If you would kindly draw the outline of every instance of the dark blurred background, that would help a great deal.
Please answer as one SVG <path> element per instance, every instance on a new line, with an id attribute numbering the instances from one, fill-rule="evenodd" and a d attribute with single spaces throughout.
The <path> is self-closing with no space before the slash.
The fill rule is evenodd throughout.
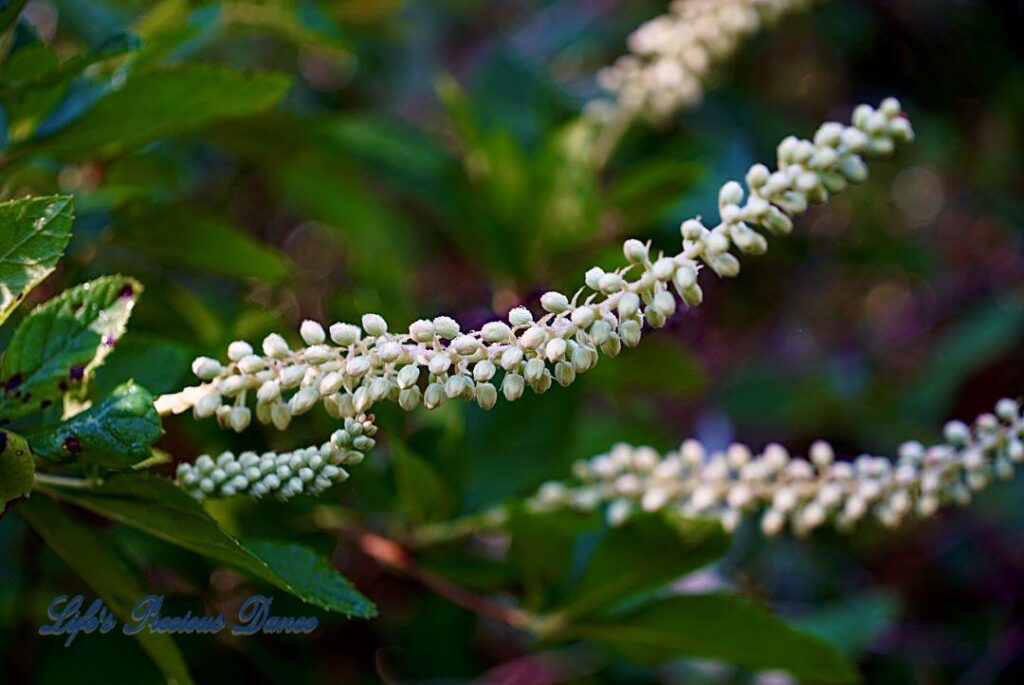
<path id="1" fill-rule="evenodd" d="M 376 529 L 392 532 L 420 519 L 474 512 L 568 474 L 570 464 L 623 440 L 668 449 L 692 434 L 713 445 L 778 441 L 797 450 L 826 437 L 844 454 L 891 454 L 903 439 L 935 440 L 947 418 L 969 419 L 1024 388 L 1024 262 L 1021 258 L 1024 180 L 1024 3 L 1007 0 L 831 0 L 757 35 L 719 72 L 702 105 L 660 128 L 636 126 L 598 174 L 572 153 L 577 116 L 596 91 L 594 72 L 621 54 L 628 31 L 666 9 L 660 1 L 365 0 L 207 3 L 97 0 L 32 0 L 25 14 L 42 39 L 65 55 L 132 30 L 165 61 L 220 63 L 285 72 L 295 80 L 277 109 L 99 160 L 32 164 L 4 177 L 5 194 L 59 190 L 76 194 L 75 236 L 61 271 L 33 296 L 38 301 L 86 278 L 115 271 L 133 274 L 147 286 L 128 334 L 98 377 L 105 388 L 131 375 L 157 394 L 182 387 L 195 354 L 222 356 L 227 342 L 283 331 L 292 339 L 301 319 L 354 320 L 365 311 L 379 312 L 398 329 L 418 317 L 447 314 L 475 326 L 553 287 L 573 290 L 592 264 L 615 264 L 623 238 L 635 236 L 675 250 L 682 218 L 714 212 L 717 188 L 756 161 L 770 161 L 785 134 L 808 136 L 823 119 L 845 120 L 855 104 L 897 95 L 917 128 L 917 142 L 872 165 L 871 181 L 810 212 L 763 257 L 746 259 L 739 279 L 706 281 L 705 303 L 573 385 L 485 413 L 451 404 L 434 413 L 381 409 L 383 445 L 319 502 L 220 504 L 215 511 L 225 525 L 239 533 L 300 539 L 324 551 L 382 610 L 374 623 L 321 616 L 321 629 L 309 638 L 179 638 L 199 682 L 387 683 L 786 683 L 782 674 L 747 674 L 688 660 L 646 671 L 579 648 L 552 650 L 472 615 L 383 570 L 315 525 L 313 511 L 324 502 Z M 752 529 L 742 528 L 727 562 L 692 582 L 736 586 L 835 641 L 859 662 L 869 683 L 1024 683 L 1024 519 L 1020 478 L 980 494 L 972 506 L 894 531 L 766 542 Z M 81 584 L 14 516 L 0 522 L 0 652 L 13 682 L 149 682 L 158 676 L 129 639 L 80 639 L 69 649 L 33 635 L 48 599 Z M 244 594 L 240 577 L 128 530 L 111 530 L 145 563 L 151 586 L 184 608 L 233 606 Z M 163 448 L 182 460 L 223 449 L 290 448 L 318 441 L 329 421 L 315 415 L 283 434 L 253 430 L 235 437 L 185 417 L 168 420 Z M 487 536 L 424 560 L 438 573 L 483 590 L 503 587 L 502 539 Z M 82 109 L 90 90 L 79 84 L 50 113 L 50 126 Z M 392 468 L 400 443 L 424 470 L 396 480 Z M 426 513 L 413 491 L 433 490 Z M 304 612 L 280 596 L 281 612 Z"/>

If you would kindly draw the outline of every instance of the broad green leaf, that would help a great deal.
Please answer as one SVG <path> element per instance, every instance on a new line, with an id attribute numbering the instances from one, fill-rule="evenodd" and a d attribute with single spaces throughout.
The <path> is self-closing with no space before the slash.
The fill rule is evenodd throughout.
<path id="1" fill-rule="evenodd" d="M 647 606 L 626 616 L 618 616 L 612 621 L 571 626 L 563 636 L 597 642 L 633 661 L 652 665 L 683 657 L 711 659 L 754 670 L 786 670 L 799 679 L 822 683 L 851 683 L 859 680 L 858 674 L 834 646 L 818 638 L 798 631 L 753 601 L 733 594 L 677 595 Z M 631 560 L 638 565 L 645 563 L 645 556 Z"/>
<path id="2" fill-rule="evenodd" d="M 15 332 L 4 357 L 0 377 L 3 389 L 0 399 L 0 417 L 15 420 L 31 414 L 60 400 L 64 393 L 81 390 L 95 368 L 101 365 L 123 334 L 135 302 L 142 289 L 138 282 L 124 276 L 107 276 L 75 287 L 34 309 L 21 323 Z"/>
<path id="3" fill-rule="evenodd" d="M 35 139 L 13 149 L 10 156 L 33 154 L 72 159 L 114 156 L 152 141 L 184 133 L 209 123 L 245 116 L 272 107 L 282 96 L 290 83 L 286 77 L 269 73 L 243 73 L 228 68 L 204 65 L 166 67 L 132 75 L 121 88 L 104 97 L 76 121 L 50 136 Z"/>
<path id="4" fill-rule="evenodd" d="M 574 511 L 532 512 L 521 506 L 512 505 L 510 509 L 509 530 L 512 542 L 508 559 L 522 572 L 526 605 L 536 610 L 543 606 L 552 593 L 564 588 L 574 568 L 575 559 L 580 549 L 581 534 L 593 532 L 601 529 L 601 521 L 598 516 Z"/>
<path id="5" fill-rule="evenodd" d="M 10 143 L 17 143 L 30 137 L 48 114 L 56 107 L 67 92 L 68 82 L 49 82 L 45 80 L 46 75 L 56 72 L 60 65 L 59 57 L 49 46 L 42 43 L 31 43 L 11 54 L 0 69 L 0 99 L 6 116 L 7 132 Z M 39 82 L 37 87 L 23 88 L 19 84 Z"/>
<path id="6" fill-rule="evenodd" d="M 38 496 L 25 502 L 19 510 L 23 517 L 68 566 L 84 580 L 101 597 L 108 608 L 123 621 L 130 621 L 132 608 L 138 600 L 149 594 L 138 575 L 110 546 L 107 538 L 95 528 L 87 527 L 75 521 L 62 509 L 46 497 Z M 169 635 L 143 630 L 135 636 L 143 649 L 162 672 L 169 683 L 184 685 L 192 683 L 184 658 Z"/>
<path id="7" fill-rule="evenodd" d="M 563 610 L 570 615 L 583 616 L 635 599 L 711 562 L 722 556 L 729 548 L 730 540 L 717 521 L 682 518 L 672 513 L 634 518 L 623 525 L 609 530 L 601 539 L 587 563 L 583 575 L 562 600 Z"/>
<path id="8" fill-rule="evenodd" d="M 111 468 L 127 469 L 151 457 L 153 445 L 163 433 L 160 418 L 153 404 L 153 397 L 147 390 L 130 381 L 118 387 L 100 403 L 47 430 L 29 436 L 29 441 L 36 455 L 50 460 L 89 463 Z"/>
<path id="9" fill-rule="evenodd" d="M 444 485 L 440 476 L 432 466 L 403 443 L 394 440 L 390 442 L 393 467 L 401 505 L 408 513 L 411 520 L 416 523 L 421 523 L 435 518 L 444 504 Z"/>
<path id="10" fill-rule="evenodd" d="M 26 441 L 21 437 L 9 431 L 0 430 L 0 517 L 5 513 L 8 505 L 11 501 L 29 495 L 35 478 L 35 466 L 33 456 Z"/>
<path id="11" fill-rule="evenodd" d="M 88 67 L 99 62 L 116 57 L 122 56 L 139 48 L 141 43 L 135 35 L 122 33 L 111 36 L 94 49 L 78 53 L 62 61 L 42 43 L 35 43 L 14 53 L 0 71 L 0 92 L 6 96 L 10 91 L 51 85 L 79 75 Z M 53 59 L 45 58 L 41 59 L 41 49 L 49 52 Z"/>
<path id="12" fill-rule="evenodd" d="M 113 239 L 115 243 L 146 255 L 162 263 L 180 265 L 239 278 L 255 278 L 266 281 L 281 281 L 291 273 L 291 265 L 288 259 L 276 250 L 255 240 L 242 230 L 221 219 L 180 204 L 135 203 L 115 213 Z"/>
<path id="13" fill-rule="evenodd" d="M 281 578 L 286 579 L 292 593 L 309 603 L 329 611 L 339 611 L 338 607 L 347 607 L 343 611 L 351 616 L 372 617 L 375 611 L 372 603 L 354 588 L 350 582 L 335 570 L 328 560 L 306 547 L 292 543 L 273 541 L 251 541 L 244 543 L 244 547 L 267 565 L 271 571 Z"/>
<path id="14" fill-rule="evenodd" d="M 72 198 L 65 196 L 50 196 L 37 198 L 14 200 L 0 204 L 0 324 L 4 321 L 28 292 L 52 272 L 64 252 L 70 238 L 73 211 Z"/>
<path id="15" fill-rule="evenodd" d="M 101 486 L 87 490 L 53 490 L 54 494 L 71 503 L 199 554 L 236 567 L 253 577 L 276 586 L 320 607 L 354 617 L 369 618 L 377 614 L 373 604 L 355 590 L 340 592 L 341 582 L 348 583 L 341 575 L 333 571 L 334 584 L 311 592 L 312 579 L 324 580 L 329 566 L 311 562 L 315 555 L 309 553 L 287 565 L 276 552 L 272 560 L 267 561 L 222 530 L 198 502 L 168 480 L 147 474 L 117 475 Z"/>
<path id="16" fill-rule="evenodd" d="M 848 656 L 857 656 L 893 624 L 898 615 L 899 603 L 894 596 L 883 591 L 870 591 L 813 608 L 809 612 L 791 620 L 791 624 L 800 629 L 830 642 Z"/>

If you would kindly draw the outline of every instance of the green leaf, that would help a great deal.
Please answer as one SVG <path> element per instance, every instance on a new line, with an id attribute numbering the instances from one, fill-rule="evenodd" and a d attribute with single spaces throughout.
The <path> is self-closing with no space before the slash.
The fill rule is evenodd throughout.
<path id="1" fill-rule="evenodd" d="M 0 517 L 5 513 L 8 503 L 19 498 L 27 496 L 31 491 L 35 478 L 35 465 L 33 456 L 26 441 L 21 437 L 11 432 L 0 430 Z"/>
<path id="2" fill-rule="evenodd" d="M 47 137 L 35 139 L 13 149 L 9 155 L 22 156 L 29 154 L 46 155 L 69 159 L 117 155 L 152 141 L 184 133 L 210 123 L 245 116 L 271 107 L 282 97 L 290 81 L 281 75 L 266 73 L 247 74 L 223 67 L 191 65 L 160 68 L 131 76 L 122 87 L 103 98 L 81 117 L 63 129 Z"/>
<path id="3" fill-rule="evenodd" d="M 895 622 L 899 609 L 899 602 L 892 594 L 882 591 L 870 591 L 815 608 L 811 611 L 790 621 L 794 626 L 806 632 L 817 636 L 833 644 L 848 656 L 858 655 Z"/>
<path id="4" fill-rule="evenodd" d="M 520 505 L 512 505 L 510 509 L 509 531 L 511 535 L 511 546 L 508 559 L 522 571 L 525 599 L 527 606 L 536 610 L 542 606 L 551 593 L 563 588 L 573 570 L 575 557 L 579 546 L 577 542 L 581 534 L 600 530 L 601 519 L 593 513 L 585 514 L 575 511 L 533 512 Z"/>
<path id="5" fill-rule="evenodd" d="M 847 683 L 859 681 L 859 675 L 835 647 L 820 639 L 796 630 L 753 601 L 733 594 L 677 595 L 645 607 L 626 616 L 617 616 L 614 621 L 571 626 L 563 636 L 597 642 L 633 661 L 652 665 L 683 657 L 691 657 L 717 660 L 752 670 L 773 669 L 787 670 L 797 678 L 820 683 Z M 645 563 L 644 556 L 631 560 L 638 565 Z"/>
<path id="6" fill-rule="evenodd" d="M 445 494 L 442 479 L 432 465 L 416 454 L 406 445 L 396 440 L 390 440 L 392 459 L 400 502 L 413 522 L 420 523 L 436 518 L 445 502 L 443 500 Z"/>
<path id="7" fill-rule="evenodd" d="M 9 0 L 4 6 L 0 7 L 0 34 L 13 27 L 23 9 L 27 3 L 27 0 Z"/>
<path id="8" fill-rule="evenodd" d="M 72 198 L 65 196 L 51 196 L 37 198 L 14 200 L 0 204 L 0 324 L 6 319 L 27 293 L 52 272 L 64 252 L 70 238 L 73 215 Z"/>
<path id="9" fill-rule="evenodd" d="M 115 243 L 146 255 L 162 263 L 179 265 L 240 278 L 256 278 L 266 281 L 281 281 L 290 274 L 292 264 L 280 252 L 255 240 L 244 231 L 215 216 L 178 204 L 135 203 L 115 214 L 113 237 Z"/>
<path id="10" fill-rule="evenodd" d="M 267 582 L 325 609 L 342 613 L 351 617 L 369 618 L 377 614 L 373 604 L 355 590 L 340 592 L 341 583 L 347 581 L 325 564 L 311 562 L 314 556 L 311 552 L 287 564 L 276 551 L 268 562 L 225 532 L 198 502 L 166 479 L 146 474 L 117 475 L 101 486 L 87 490 L 51 490 L 60 498 L 93 512 L 214 560 L 234 566 L 255 578 Z M 322 581 L 329 576 L 334 584 L 312 591 L 314 581 Z"/>
<path id="11" fill-rule="evenodd" d="M 121 276 L 107 276 L 75 287 L 34 309 L 16 329 L 3 360 L 0 378 L 3 384 L 3 395 L 0 399 L 0 416 L 14 421 L 61 399 L 63 393 L 81 390 L 95 368 L 101 365 L 123 334 L 135 302 L 143 287 L 135 280 Z"/>
<path id="12" fill-rule="evenodd" d="M 670 582 L 719 558 L 729 549 L 730 540 L 717 521 L 683 518 L 673 514 L 637 517 L 617 528 L 610 529 L 599 542 L 588 562 L 582 576 L 562 600 L 563 610 L 570 615 L 583 616 L 638 598 L 643 594 L 663 587 Z"/>
<path id="13" fill-rule="evenodd" d="M 41 64 L 35 49 L 50 49 L 41 43 L 33 44 L 15 53 L 3 68 L 0 77 L 3 95 L 12 90 L 20 90 L 55 84 L 79 75 L 88 67 L 111 58 L 122 56 L 139 48 L 142 44 L 136 36 L 126 33 L 121 33 L 109 37 L 94 49 L 82 52 L 62 61 L 58 59 L 44 59 Z M 30 53 L 24 57 L 20 55 L 25 52 Z"/>
<path id="14" fill-rule="evenodd" d="M 53 428 L 29 436 L 29 441 L 37 456 L 56 461 L 72 460 L 112 468 L 126 469 L 151 457 L 153 445 L 163 433 L 160 418 L 153 404 L 153 398 L 147 390 L 130 381 L 118 387 L 99 404 L 72 417 Z"/>
<path id="15" fill-rule="evenodd" d="M 373 604 L 353 587 L 351 583 L 334 569 L 328 560 L 306 547 L 292 543 L 272 541 L 251 541 L 243 544 L 245 548 L 265 563 L 278 577 L 286 579 L 292 593 L 309 603 L 329 611 L 341 610 L 350 615 L 370 618 L 376 613 Z"/>
<path id="16" fill-rule="evenodd" d="M 135 571 L 108 545 L 108 539 L 95 529 L 83 525 L 75 521 L 53 502 L 44 497 L 33 497 L 18 509 L 23 517 L 68 566 L 93 588 L 112 612 L 123 621 L 131 621 L 131 609 L 137 601 L 149 593 Z M 181 653 L 168 634 L 141 631 L 135 636 L 143 649 L 162 672 L 169 683 L 187 685 L 193 682 Z"/>
<path id="17" fill-rule="evenodd" d="M 132 379 L 155 395 L 179 390 L 191 380 L 189 368 L 192 356 L 186 346 L 156 336 L 130 331 L 122 339 L 102 367 L 96 370 L 93 387 L 96 397 L 108 396 L 119 384 Z"/>

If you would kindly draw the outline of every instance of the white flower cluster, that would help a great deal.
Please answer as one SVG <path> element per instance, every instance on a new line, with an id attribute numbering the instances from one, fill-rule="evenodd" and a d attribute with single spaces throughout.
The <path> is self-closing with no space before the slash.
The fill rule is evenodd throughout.
<path id="1" fill-rule="evenodd" d="M 708 453 L 698 440 L 686 440 L 678 450 L 661 457 L 653 448 L 617 445 L 608 453 L 576 464 L 574 474 L 582 483 L 571 487 L 559 482 L 544 483 L 530 504 L 541 512 L 567 508 L 590 511 L 605 505 L 608 522 L 617 526 L 636 513 L 672 509 L 686 516 L 717 517 L 728 531 L 733 531 L 744 517 L 758 515 L 765 535 L 776 536 L 788 527 L 801 536 L 829 523 L 844 531 L 871 516 L 884 526 L 893 527 L 913 516 L 928 517 L 946 503 L 967 504 L 973 491 L 984 489 L 993 479 L 1011 479 L 1015 464 L 1024 461 L 1024 421 L 1019 403 L 1005 398 L 996 405 L 995 413 L 980 415 L 972 427 L 958 421 L 947 423 L 944 432 L 946 442 L 927 448 L 915 441 L 902 444 L 896 460 L 863 455 L 850 462 L 836 461 L 831 445 L 820 441 L 810 447 L 809 458 L 793 457 L 781 445 L 771 444 L 755 456 L 747 446 L 735 443 L 723 452 Z"/>
<path id="2" fill-rule="evenodd" d="M 215 459 L 207 455 L 200 456 L 194 464 L 181 463 L 177 470 L 177 483 L 197 499 L 211 497 L 229 497 L 246 492 L 257 499 L 272 494 L 283 500 L 301 494 L 316 495 L 330 487 L 333 483 L 348 480 L 349 474 L 342 466 L 358 465 L 375 443 L 376 425 L 365 416 L 345 419 L 345 428 L 334 432 L 329 441 L 318 447 L 314 446 L 285 453 L 268 452 L 261 455 L 254 452 L 244 452 L 237 456 L 230 452 L 224 452 Z"/>
<path id="3" fill-rule="evenodd" d="M 678 111 L 699 103 L 711 72 L 737 50 L 743 39 L 788 13 L 808 7 L 815 0 L 673 0 L 668 13 L 648 21 L 633 32 L 628 39 L 629 53 L 598 73 L 599 85 L 613 96 L 614 100 L 598 99 L 588 105 L 588 115 L 598 121 L 605 122 L 618 118 L 630 119 L 640 116 L 655 120 L 663 120 Z"/>
<path id="4" fill-rule="evenodd" d="M 738 182 L 725 183 L 719 195 L 720 223 L 708 229 L 699 219 L 689 219 L 681 225 L 682 249 L 677 255 L 652 254 L 649 245 L 633 238 L 623 244 L 627 265 L 609 273 L 595 266 L 585 273 L 585 285 L 571 297 L 550 291 L 539 300 L 543 314 L 538 318 L 526 307 L 513 308 L 505 321 L 491 321 L 475 331 L 462 331 L 457 321 L 445 316 L 413 322 L 405 332 L 390 332 L 388 321 L 376 314 L 363 315 L 360 325 L 336 322 L 326 330 L 318 322 L 304 321 L 299 331 L 305 345 L 295 350 L 277 333 L 265 337 L 259 354 L 247 342 L 235 341 L 227 349 L 228 363 L 205 357 L 194 360 L 193 371 L 205 383 L 157 400 L 160 413 L 192 411 L 196 418 L 216 417 L 221 426 L 241 433 L 251 422 L 250 399 L 255 399 L 255 419 L 285 431 L 293 418 L 321 403 L 335 419 L 365 414 L 375 403 L 389 399 L 409 411 L 422 404 L 430 410 L 454 399 L 475 400 L 484 410 L 493 407 L 501 393 L 509 402 L 520 398 L 527 387 L 540 394 L 556 383 L 567 386 L 598 362 L 600 351 L 610 356 L 639 343 L 645 324 L 660 329 L 677 309 L 676 293 L 688 306 L 699 306 L 703 297 L 697 274 L 705 265 L 725 278 L 737 275 L 741 265 L 731 249 L 756 255 L 768 249 L 765 234 L 785 235 L 793 228 L 791 217 L 868 176 L 863 156 L 889 154 L 897 142 L 912 140 L 913 132 L 896 99 L 887 99 L 878 110 L 864 104 L 855 109 L 853 126 L 826 122 L 811 141 L 789 137 L 778 146 L 778 169 L 755 164 L 746 175 L 747 193 Z"/>

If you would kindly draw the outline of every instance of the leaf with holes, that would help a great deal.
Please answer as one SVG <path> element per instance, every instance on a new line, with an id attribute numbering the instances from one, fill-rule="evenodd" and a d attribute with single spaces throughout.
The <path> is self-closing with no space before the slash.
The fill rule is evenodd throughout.
<path id="1" fill-rule="evenodd" d="M 0 417 L 13 421 L 25 417 L 58 402 L 66 392 L 80 391 L 94 369 L 102 364 L 124 332 L 135 302 L 142 289 L 141 285 L 131 278 L 120 276 L 107 276 L 75 287 L 36 308 L 24 319 L 16 330 L 5 355 L 0 374 Z"/>
<path id="2" fill-rule="evenodd" d="M 34 482 L 35 469 L 33 456 L 26 441 L 21 437 L 9 431 L 0 430 L 0 517 L 5 513 L 9 503 L 29 494 Z"/>
<path id="3" fill-rule="evenodd" d="M 37 456 L 56 461 L 72 460 L 112 468 L 127 469 L 151 457 L 152 446 L 163 432 L 159 415 L 153 405 L 153 397 L 143 388 L 130 381 L 118 387 L 100 403 L 70 418 L 59 425 L 29 436 L 29 442 Z"/>

